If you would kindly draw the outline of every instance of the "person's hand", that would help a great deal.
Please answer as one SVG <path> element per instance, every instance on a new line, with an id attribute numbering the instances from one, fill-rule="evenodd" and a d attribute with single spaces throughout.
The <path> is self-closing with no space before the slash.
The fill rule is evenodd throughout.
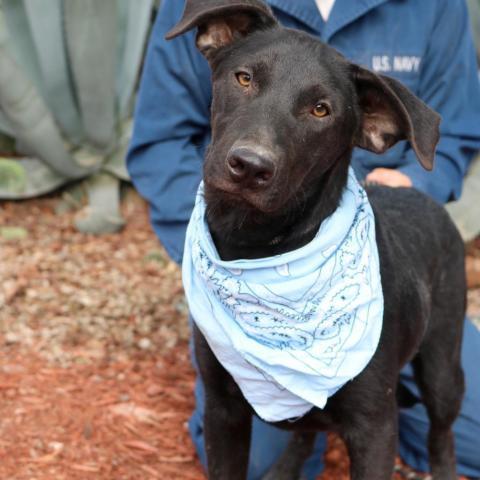
<path id="1" fill-rule="evenodd" d="M 406 175 L 398 170 L 385 168 L 376 168 L 371 172 L 367 175 L 365 180 L 367 184 L 378 184 L 387 186 L 392 187 L 412 187 L 412 182 L 410 178 Z"/>

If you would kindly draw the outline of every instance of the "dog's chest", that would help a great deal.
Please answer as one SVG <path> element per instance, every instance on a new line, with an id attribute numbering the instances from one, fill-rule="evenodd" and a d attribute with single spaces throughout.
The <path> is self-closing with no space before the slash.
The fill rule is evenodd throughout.
<path id="1" fill-rule="evenodd" d="M 322 226 L 313 240 L 303 247 L 278 256 L 249 260 L 224 261 L 219 258 L 205 223 L 205 205 L 200 192 L 188 230 L 183 271 L 185 290 L 193 317 L 218 360 L 232 376 L 257 414 L 267 421 L 280 421 L 304 416 L 315 406 L 323 409 L 330 397 L 365 368 L 375 352 L 380 335 L 383 315 L 383 302 L 374 229 L 374 218 L 365 193 L 350 171 L 348 184 L 342 197 L 341 205 Z"/>

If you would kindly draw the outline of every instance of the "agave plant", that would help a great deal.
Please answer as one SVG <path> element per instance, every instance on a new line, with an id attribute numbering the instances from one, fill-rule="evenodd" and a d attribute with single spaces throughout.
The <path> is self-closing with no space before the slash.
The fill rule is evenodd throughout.
<path id="1" fill-rule="evenodd" d="M 50 0 L 44 3 L 33 0 L 0 0 L 0 198 L 7 199 L 29 198 L 43 194 L 78 179 L 85 179 L 90 203 L 88 209 L 76 221 L 77 227 L 82 230 L 97 233 L 117 230 L 123 223 L 119 211 L 119 181 L 128 178 L 124 161 L 129 136 L 132 100 L 155 0 Z"/>

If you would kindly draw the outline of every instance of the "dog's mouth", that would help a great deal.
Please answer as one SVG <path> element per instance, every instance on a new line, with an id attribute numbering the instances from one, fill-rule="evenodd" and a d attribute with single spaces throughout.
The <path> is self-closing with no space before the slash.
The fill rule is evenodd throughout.
<path id="1" fill-rule="evenodd" d="M 208 199 L 228 204 L 233 208 L 237 207 L 243 210 L 248 209 L 263 214 L 272 215 L 281 210 L 282 206 L 276 194 L 277 189 L 273 185 L 266 189 L 251 190 L 243 187 L 228 180 L 218 178 L 212 179 L 205 178 L 204 181 L 206 194 Z"/>

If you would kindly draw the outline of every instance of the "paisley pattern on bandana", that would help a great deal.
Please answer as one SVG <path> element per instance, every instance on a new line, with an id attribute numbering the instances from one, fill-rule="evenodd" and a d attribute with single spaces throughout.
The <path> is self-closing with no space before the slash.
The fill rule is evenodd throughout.
<path id="1" fill-rule="evenodd" d="M 184 286 L 192 315 L 214 353 L 238 384 L 246 398 L 260 417 L 268 421 L 277 421 L 299 417 L 315 406 L 323 409 L 328 398 L 362 371 L 375 353 L 381 332 L 383 312 L 383 299 L 375 234 L 374 215 L 365 192 L 350 171 L 339 208 L 323 222 L 315 238 L 308 244 L 296 250 L 272 257 L 252 260 L 223 261 L 219 258 L 206 224 L 202 184 L 199 189 L 196 203 L 187 232 L 183 270 Z"/>

